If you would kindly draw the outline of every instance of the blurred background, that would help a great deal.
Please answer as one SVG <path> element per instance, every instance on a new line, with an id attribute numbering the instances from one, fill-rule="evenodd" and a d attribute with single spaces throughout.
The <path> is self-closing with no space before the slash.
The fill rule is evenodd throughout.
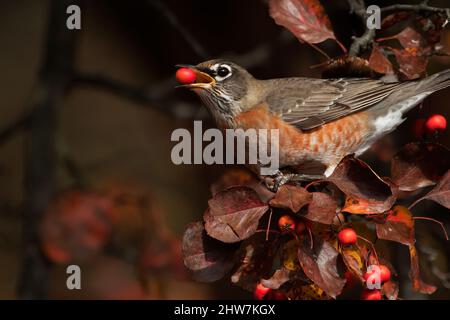
<path id="1" fill-rule="evenodd" d="M 259 78 L 297 76 L 320 77 L 322 69 L 311 67 L 327 60 L 306 44 L 302 44 L 286 30 L 276 25 L 268 13 L 267 2 L 259 0 L 232 0 L 222 1 L 200 0 L 84 0 L 1 0 L 0 9 L 0 298 L 179 299 L 251 298 L 251 294 L 235 287 L 226 279 L 214 284 L 199 284 L 191 281 L 183 266 L 179 241 L 186 225 L 201 218 L 210 197 L 210 186 L 227 168 L 223 166 L 191 165 L 174 166 L 170 160 L 171 132 L 178 127 L 192 129 L 194 120 L 204 120 L 204 128 L 214 124 L 193 93 L 174 90 L 174 64 L 197 62 L 222 56 L 244 66 Z M 399 275 L 402 298 L 450 299 L 450 248 L 437 224 L 417 223 L 418 246 L 425 279 L 438 286 L 437 292 L 430 297 L 412 293 L 408 279 L 409 259 L 407 247 L 379 241 L 376 245 L 393 264 Z M 429 97 L 422 106 L 410 112 L 408 120 L 364 156 L 378 173 L 388 175 L 389 160 L 393 152 L 405 143 L 415 140 L 411 128 L 415 120 L 437 112 L 449 117 L 450 88 Z M 362 32 L 358 17 L 350 16 L 347 1 L 323 1 L 339 40 L 348 47 L 352 35 Z M 416 211 L 444 222 L 448 231 L 449 212 L 433 203 L 426 201 L 416 207 Z M 70 264 L 80 265 L 82 272 L 82 290 L 66 290 L 66 267 Z M 75 3 L 81 7 L 81 30 L 68 31 L 66 27 L 66 7 Z M 433 73 L 450 67 L 450 57 L 432 58 L 428 70 Z M 332 57 L 342 53 L 331 41 L 319 45 Z M 448 26 L 441 42 L 450 51 L 450 30 Z M 435 140 L 448 147 L 450 136 L 447 132 Z M 369 4 L 416 3 L 412 1 L 371 1 Z M 432 5 L 445 7 L 449 2 L 435 0 Z"/>

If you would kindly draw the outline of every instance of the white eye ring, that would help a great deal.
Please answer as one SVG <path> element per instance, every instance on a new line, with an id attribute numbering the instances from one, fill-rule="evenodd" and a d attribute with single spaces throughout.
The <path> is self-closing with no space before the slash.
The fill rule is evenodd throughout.
<path id="1" fill-rule="evenodd" d="M 215 80 L 218 81 L 222 81 L 226 79 L 232 75 L 232 69 L 229 65 L 225 64 L 214 64 L 210 69 L 214 71 L 217 75 L 215 76 Z M 218 75 L 217 73 L 219 69 L 220 68 L 225 68 L 229 71 L 227 75 L 223 76 Z"/>

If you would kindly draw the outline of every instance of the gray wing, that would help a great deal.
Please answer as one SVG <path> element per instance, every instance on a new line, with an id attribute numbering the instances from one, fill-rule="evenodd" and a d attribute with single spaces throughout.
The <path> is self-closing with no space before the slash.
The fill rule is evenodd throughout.
<path id="1" fill-rule="evenodd" d="M 278 115 L 285 121 L 293 125 L 302 130 L 310 130 L 337 119 L 355 112 L 368 108 L 375 105 L 384 99 L 396 89 L 402 83 L 387 83 L 377 80 L 359 78 L 343 79 L 331 79 L 288 78 L 284 79 L 274 79 L 270 85 L 278 90 L 269 93 L 266 100 L 271 111 Z"/>

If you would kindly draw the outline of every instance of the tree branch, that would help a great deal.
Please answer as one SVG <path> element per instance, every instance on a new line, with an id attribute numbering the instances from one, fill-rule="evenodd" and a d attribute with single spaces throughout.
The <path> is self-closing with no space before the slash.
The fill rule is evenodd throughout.
<path id="1" fill-rule="evenodd" d="M 147 0 L 147 4 L 152 7 L 164 16 L 168 21 L 181 35 L 199 57 L 204 60 L 207 60 L 210 56 L 205 49 L 200 43 L 179 21 L 177 17 L 163 1 L 159 0 Z"/>
<path id="2" fill-rule="evenodd" d="M 148 106 L 161 112 L 182 119 L 186 118 L 191 119 L 198 113 L 199 105 L 190 104 L 185 102 L 181 103 L 167 96 L 172 95 L 175 85 L 172 77 L 167 81 L 163 81 L 161 85 L 150 87 L 137 87 L 127 84 L 115 79 L 112 79 L 102 75 L 86 74 L 76 73 L 72 78 L 72 84 L 75 86 L 87 86 L 106 91 L 111 93 L 131 100 L 143 105 Z"/>
<path id="3" fill-rule="evenodd" d="M 27 114 L 20 117 L 10 124 L 4 128 L 0 130 L 0 144 L 4 143 L 5 142 L 9 139 L 15 134 L 22 130 L 27 128 L 31 117 L 29 114 Z"/>
<path id="4" fill-rule="evenodd" d="M 366 11 L 364 0 L 348 0 L 350 7 L 350 13 L 354 13 L 360 17 L 365 27 L 365 32 L 359 37 L 354 37 L 354 38 L 349 50 L 349 56 L 356 56 L 363 50 L 367 49 L 374 39 L 376 34 L 376 30 L 367 28 L 366 22 L 368 17 Z M 392 11 L 404 10 L 409 11 L 422 12 L 424 11 L 440 13 L 445 13 L 450 20 L 450 8 L 440 8 L 428 6 L 428 1 L 423 1 L 419 4 L 414 5 L 404 4 L 398 4 L 385 7 L 381 9 L 381 13 L 386 13 Z"/>
<path id="5" fill-rule="evenodd" d="M 39 229 L 42 216 L 56 191 L 56 166 L 57 160 L 55 142 L 55 135 L 57 124 L 57 116 L 58 108 L 69 84 L 73 66 L 75 39 L 77 32 L 66 29 L 66 8 L 72 4 L 78 4 L 76 0 L 51 0 L 46 49 L 43 63 L 36 88 L 32 97 L 31 113 L 29 121 L 30 134 L 26 143 L 25 184 L 25 190 L 26 200 L 24 205 L 23 226 L 24 249 L 20 275 L 18 283 L 18 297 L 24 299 L 43 299 L 47 297 L 50 275 L 50 263 L 42 253 L 40 244 Z"/>

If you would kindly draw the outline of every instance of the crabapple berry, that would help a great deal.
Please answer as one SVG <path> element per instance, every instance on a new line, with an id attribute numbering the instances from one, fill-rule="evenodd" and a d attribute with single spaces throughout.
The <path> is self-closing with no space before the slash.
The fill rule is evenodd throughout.
<path id="1" fill-rule="evenodd" d="M 192 69 L 186 68 L 181 68 L 176 71 L 176 78 L 179 83 L 184 84 L 190 84 L 195 82 L 196 78 L 196 74 Z"/>
<path id="2" fill-rule="evenodd" d="M 255 289 L 254 294 L 254 298 L 257 300 L 263 300 L 263 299 L 269 292 L 270 290 L 271 289 L 266 287 L 260 283 L 258 283 Z"/>
<path id="3" fill-rule="evenodd" d="M 382 282 L 386 282 L 390 280 L 391 276 L 391 274 L 390 270 L 387 266 L 383 265 L 381 265 L 379 266 L 380 270 L 380 278 Z"/>
<path id="4" fill-rule="evenodd" d="M 381 300 L 382 298 L 381 291 L 377 289 L 369 290 L 371 289 L 364 289 L 361 295 L 361 299 L 364 300 Z"/>
<path id="5" fill-rule="evenodd" d="M 296 223 L 294 219 L 294 218 L 289 215 L 283 215 L 278 221 L 278 225 L 281 231 L 285 233 L 294 231 L 296 227 Z"/>
<path id="6" fill-rule="evenodd" d="M 425 125 L 426 128 L 429 133 L 433 133 L 441 131 L 444 131 L 446 128 L 447 122 L 445 117 L 439 114 L 436 114 L 431 116 L 426 120 Z"/>
<path id="7" fill-rule="evenodd" d="M 338 234 L 338 239 L 340 243 L 340 244 L 345 245 L 355 244 L 357 241 L 357 235 L 355 231 L 353 229 L 349 228 L 344 228 L 346 229 L 342 229 Z"/>

